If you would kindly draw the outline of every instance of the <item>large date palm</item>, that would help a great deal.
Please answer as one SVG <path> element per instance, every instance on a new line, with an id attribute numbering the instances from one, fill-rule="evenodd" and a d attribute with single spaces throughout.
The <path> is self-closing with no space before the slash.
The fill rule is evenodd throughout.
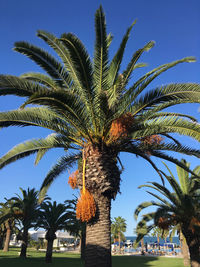
<path id="1" fill-rule="evenodd" d="M 112 36 L 106 32 L 105 16 L 101 6 L 95 13 L 95 24 L 96 36 L 94 56 L 92 61 L 81 41 L 73 33 L 63 33 L 60 38 L 41 30 L 37 32 L 38 37 L 45 41 L 59 56 L 60 62 L 45 50 L 26 42 L 15 42 L 15 51 L 24 54 L 39 65 L 48 74 L 32 73 L 26 73 L 19 77 L 4 75 L 0 75 L 0 95 L 14 95 L 27 98 L 20 109 L 0 113 L 0 127 L 17 126 L 36 126 L 46 128 L 54 132 L 45 138 L 31 140 L 16 146 L 0 159 L 1 168 L 13 162 L 36 152 L 36 164 L 47 151 L 53 148 L 63 148 L 66 153 L 48 173 L 41 188 L 45 191 L 58 175 L 82 158 L 86 165 L 84 169 L 85 175 L 85 187 L 93 195 L 96 205 L 96 216 L 87 223 L 87 241 L 85 255 L 85 266 L 111 266 L 110 212 L 111 200 L 115 198 L 119 190 L 120 184 L 120 171 L 118 165 L 120 152 L 128 152 L 145 159 L 159 172 L 150 156 L 161 158 L 180 164 L 175 158 L 167 155 L 165 151 L 174 151 L 200 157 L 199 151 L 180 144 L 170 133 L 176 133 L 189 136 L 200 141 L 200 126 L 193 117 L 176 113 L 172 113 L 162 110 L 168 107 L 181 103 L 200 102 L 200 85 L 191 83 L 171 84 L 163 86 L 144 92 L 146 88 L 157 76 L 180 63 L 194 61 L 193 57 L 189 57 L 159 66 L 133 82 L 132 77 L 133 71 L 145 65 L 137 62 L 144 52 L 150 50 L 154 45 L 153 41 L 148 42 L 143 48 L 137 50 L 132 56 L 127 66 L 124 70 L 120 68 L 125 48 L 132 28 L 135 22 L 129 27 L 123 38 L 119 48 L 113 58 L 109 60 L 108 52 L 112 41 Z M 80 168 L 78 179 L 78 187 L 82 189 L 82 172 Z M 35 105 L 27 108 L 29 104 Z"/>

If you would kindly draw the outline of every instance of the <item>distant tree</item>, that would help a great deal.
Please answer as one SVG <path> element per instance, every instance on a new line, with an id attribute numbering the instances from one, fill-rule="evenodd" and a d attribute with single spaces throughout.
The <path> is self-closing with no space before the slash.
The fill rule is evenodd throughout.
<path id="1" fill-rule="evenodd" d="M 46 259 L 46 263 L 51 263 L 52 261 L 52 256 L 53 242 L 55 238 L 56 240 L 56 231 L 66 229 L 68 228 L 68 223 L 71 217 L 71 212 L 68 211 L 68 206 L 67 206 L 63 204 L 57 204 L 56 200 L 52 203 L 49 201 L 45 201 L 47 202 L 42 203 L 38 218 L 37 227 L 39 227 L 43 228 L 47 231 L 45 237 L 47 241 Z"/>
<path id="2" fill-rule="evenodd" d="M 0 223 L 4 229 L 4 230 L 6 233 L 3 250 L 5 252 L 9 251 L 9 245 L 11 237 L 11 236 L 14 230 L 18 230 L 17 226 L 17 222 L 16 218 L 15 213 L 12 207 L 13 203 L 14 202 L 6 198 L 6 202 L 2 203 L 0 203 Z"/>
<path id="3" fill-rule="evenodd" d="M 124 234 L 122 233 L 126 232 L 126 226 L 127 228 L 126 220 L 120 216 L 116 217 L 115 217 L 113 221 L 112 219 L 111 228 L 111 234 L 115 237 L 117 236 L 118 237 L 119 247 L 119 251 L 121 254 L 121 241 L 124 236 Z"/>
<path id="4" fill-rule="evenodd" d="M 20 221 L 22 225 L 22 234 L 20 238 L 22 240 L 22 244 L 21 248 L 20 257 L 25 258 L 26 258 L 26 254 L 28 242 L 28 230 L 33 227 L 35 227 L 39 214 L 40 204 L 39 206 L 38 199 L 38 194 L 39 192 L 34 189 L 29 189 L 28 187 L 27 191 L 20 188 L 21 194 L 22 192 L 22 198 L 21 196 L 17 194 L 17 197 L 14 197 L 10 199 L 14 202 L 12 206 L 15 210 L 15 214 L 18 218 Z"/>
<path id="5" fill-rule="evenodd" d="M 146 191 L 150 194 L 155 197 L 158 201 L 144 202 L 138 206 L 135 212 L 135 218 L 137 218 L 138 214 L 145 208 L 152 206 L 158 207 L 156 211 L 143 215 L 141 221 L 137 225 L 137 227 L 142 227 L 152 220 L 155 222 L 147 227 L 148 231 L 152 230 L 156 225 L 164 230 L 169 228 L 174 225 L 179 225 L 182 232 L 186 240 L 187 244 L 189 248 L 191 264 L 192 267 L 200 266 L 200 253 L 199 249 L 200 245 L 200 182 L 199 178 L 200 170 L 200 166 L 197 166 L 193 171 L 194 175 L 190 176 L 188 172 L 178 166 L 177 165 L 177 170 L 179 181 L 177 181 L 172 173 L 165 163 L 170 174 L 169 176 L 163 173 L 164 176 L 173 190 L 171 191 L 165 186 L 155 182 L 148 184 L 140 186 L 150 188 L 156 191 L 159 195 L 152 192 Z M 184 160 L 182 162 L 185 166 L 189 167 L 190 164 Z M 142 238 L 141 234 L 137 236 L 137 241 Z"/>

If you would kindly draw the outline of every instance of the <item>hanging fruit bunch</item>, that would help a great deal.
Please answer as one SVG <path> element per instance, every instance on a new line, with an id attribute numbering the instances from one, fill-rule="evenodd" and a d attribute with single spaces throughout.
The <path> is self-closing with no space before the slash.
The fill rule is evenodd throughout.
<path id="1" fill-rule="evenodd" d="M 95 216 L 96 211 L 96 207 L 94 199 L 91 193 L 87 190 L 86 189 L 84 193 L 82 189 L 80 198 L 78 200 L 76 208 L 76 215 L 77 219 L 81 220 L 83 222 L 87 222 L 92 219 L 91 218 Z"/>
<path id="2" fill-rule="evenodd" d="M 96 207 L 93 195 L 85 188 L 85 172 L 86 160 L 83 156 L 83 188 L 81 191 L 81 193 L 76 206 L 76 217 L 83 222 L 87 222 L 92 219 L 95 215 L 96 211 Z"/>
<path id="3" fill-rule="evenodd" d="M 169 228 L 171 224 L 170 220 L 169 219 L 164 217 L 160 217 L 158 220 L 157 224 L 159 228 L 163 229 L 164 230 L 170 229 Z"/>
<path id="4" fill-rule="evenodd" d="M 77 188 L 77 176 L 79 172 L 77 169 L 75 172 L 74 172 L 69 176 L 68 183 L 71 187 L 73 189 Z"/>
<path id="5" fill-rule="evenodd" d="M 19 209 L 15 209 L 14 212 L 15 217 L 19 218 L 23 216 L 23 211 Z"/>
<path id="6" fill-rule="evenodd" d="M 128 136 L 129 131 L 133 123 L 134 119 L 132 114 L 128 112 L 128 113 L 125 114 L 114 120 L 111 125 L 110 132 L 110 136 L 113 140 L 117 140 L 119 138 L 127 138 Z"/>
<path id="7" fill-rule="evenodd" d="M 159 135 L 150 135 L 152 136 L 148 136 L 146 137 L 141 139 L 142 142 L 146 145 L 153 145 L 160 144 L 162 142 L 163 138 Z"/>

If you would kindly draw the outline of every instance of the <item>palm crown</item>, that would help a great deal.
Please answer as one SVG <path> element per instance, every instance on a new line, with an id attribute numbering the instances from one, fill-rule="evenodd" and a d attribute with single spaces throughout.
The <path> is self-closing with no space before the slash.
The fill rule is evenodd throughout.
<path id="1" fill-rule="evenodd" d="M 17 126 L 37 126 L 49 129 L 54 132 L 45 138 L 31 140 L 16 146 L 0 159 L 0 166 L 3 167 L 8 164 L 33 153 L 37 153 L 36 164 L 49 149 L 60 147 L 67 151 L 76 151 L 62 157 L 48 174 L 44 182 L 43 187 L 50 185 L 57 176 L 81 157 L 80 150 L 93 147 L 98 150 L 110 151 L 116 158 L 120 151 L 128 152 L 144 158 L 158 171 L 150 156 L 160 157 L 181 165 L 176 159 L 167 155 L 161 151 L 172 151 L 199 156 L 199 151 L 182 145 L 168 133 L 179 133 L 200 140 L 200 126 L 192 116 L 161 111 L 166 108 L 180 103 L 199 102 L 200 88 L 199 84 L 169 84 L 144 93 L 144 89 L 160 74 L 180 63 L 196 61 L 192 56 L 166 64 L 160 66 L 147 73 L 131 85 L 129 83 L 134 70 L 146 65 L 142 63 L 137 63 L 142 54 L 154 46 L 155 42 L 151 41 L 135 52 L 125 70 L 121 72 L 120 67 L 126 45 L 135 22 L 128 28 L 116 53 L 111 61 L 109 61 L 108 52 L 113 37 L 106 32 L 105 16 L 101 7 L 96 11 L 95 20 L 96 39 L 94 57 L 92 61 L 81 41 L 73 34 L 65 33 L 59 38 L 45 31 L 38 31 L 37 36 L 46 42 L 57 54 L 61 60 L 61 62 L 42 49 L 26 42 L 16 42 L 14 50 L 27 56 L 41 67 L 48 74 L 34 73 L 27 73 L 18 77 L 6 75 L 0 75 L 0 95 L 15 95 L 28 98 L 20 109 L 7 112 L 0 112 L 0 127 Z M 34 107 L 24 108 L 29 104 L 39 105 L 42 107 Z"/>

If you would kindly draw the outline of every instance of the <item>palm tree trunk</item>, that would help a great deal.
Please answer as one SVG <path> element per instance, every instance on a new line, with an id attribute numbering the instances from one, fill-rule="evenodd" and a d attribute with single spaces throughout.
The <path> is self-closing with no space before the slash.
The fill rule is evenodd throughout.
<path id="1" fill-rule="evenodd" d="M 188 266 L 190 265 L 190 261 L 188 247 L 185 239 L 181 231 L 180 232 L 180 239 L 181 247 L 183 258 L 184 266 Z"/>
<path id="2" fill-rule="evenodd" d="M 81 259 L 84 260 L 85 260 L 85 254 L 86 240 L 86 231 L 85 230 L 81 232 Z"/>
<path id="3" fill-rule="evenodd" d="M 96 216 L 93 222 L 87 224 L 86 231 L 86 238 L 85 261 L 85 267 L 112 267 L 111 260 L 111 222 L 110 218 L 111 198 L 102 195 L 100 196 L 94 195 L 95 200 L 97 209 Z"/>
<path id="4" fill-rule="evenodd" d="M 46 263 L 51 263 L 52 261 L 52 257 L 53 243 L 54 240 L 50 239 L 51 240 L 47 240 L 47 244 L 46 257 L 45 259 Z"/>
<path id="5" fill-rule="evenodd" d="M 190 255 L 190 259 L 191 267 L 200 267 L 200 240 L 199 236 L 195 233 L 194 234 L 191 230 L 185 229 L 187 230 L 183 230 L 183 233 L 185 237 L 189 250 Z"/>
<path id="6" fill-rule="evenodd" d="M 26 254 L 28 242 L 28 229 L 24 228 L 24 230 L 22 236 L 22 242 L 20 256 L 22 258 L 26 258 Z"/>
<path id="7" fill-rule="evenodd" d="M 119 249 L 119 254 L 121 254 L 121 235 L 119 231 L 118 235 Z"/>
<path id="8" fill-rule="evenodd" d="M 3 251 L 6 252 L 10 251 L 9 250 L 9 246 L 11 235 L 11 230 L 9 222 L 7 222 L 5 223 L 6 229 L 6 238 L 5 239 Z"/>
<path id="9" fill-rule="evenodd" d="M 141 249 L 143 253 L 144 251 L 144 239 L 142 237 L 141 242 Z"/>

